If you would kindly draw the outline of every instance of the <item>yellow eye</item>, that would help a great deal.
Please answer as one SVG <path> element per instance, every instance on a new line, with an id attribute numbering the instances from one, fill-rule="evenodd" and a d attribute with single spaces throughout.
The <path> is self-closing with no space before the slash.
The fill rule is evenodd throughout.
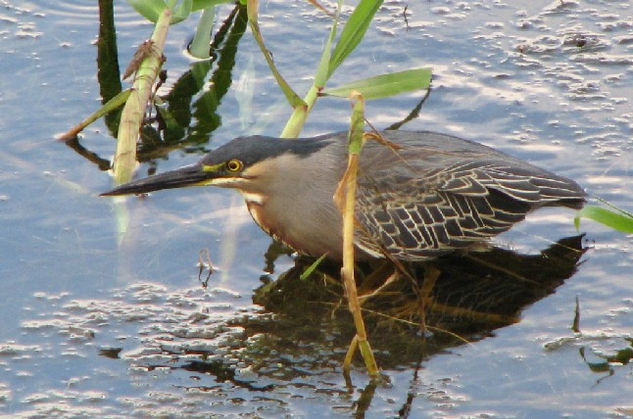
<path id="1" fill-rule="evenodd" d="M 226 167 L 228 171 L 233 172 L 238 172 L 242 170 L 243 168 L 243 163 L 241 160 L 235 159 L 231 159 L 226 163 Z"/>

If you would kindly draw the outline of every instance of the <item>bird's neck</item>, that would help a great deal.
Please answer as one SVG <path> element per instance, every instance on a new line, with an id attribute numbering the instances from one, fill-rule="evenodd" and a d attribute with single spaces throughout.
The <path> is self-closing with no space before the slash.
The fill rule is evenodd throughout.
<path id="1" fill-rule="evenodd" d="M 245 199 L 248 210 L 253 219 L 262 230 L 275 239 L 296 250 L 301 251 L 298 243 L 293 242 L 292 238 L 287 235 L 273 219 L 268 212 L 266 207 L 267 201 L 260 196 L 253 197 L 247 194 L 243 194 Z"/>

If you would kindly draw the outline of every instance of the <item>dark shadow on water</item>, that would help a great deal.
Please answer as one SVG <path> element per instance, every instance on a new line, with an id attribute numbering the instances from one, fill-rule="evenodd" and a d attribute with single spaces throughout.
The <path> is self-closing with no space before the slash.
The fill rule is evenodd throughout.
<path id="1" fill-rule="evenodd" d="M 188 371 L 204 374 L 209 374 L 215 377 L 218 382 L 230 382 L 238 387 L 244 388 L 250 391 L 266 391 L 274 389 L 274 385 L 270 384 L 259 386 L 246 380 L 241 380 L 237 378 L 235 368 L 232 368 L 225 363 L 219 360 L 205 361 L 192 360 L 184 364 L 181 368 Z"/>

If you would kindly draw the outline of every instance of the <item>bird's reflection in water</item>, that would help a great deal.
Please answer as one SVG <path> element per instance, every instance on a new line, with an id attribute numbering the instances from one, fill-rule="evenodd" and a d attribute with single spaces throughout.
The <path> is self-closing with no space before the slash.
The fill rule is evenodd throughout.
<path id="1" fill-rule="evenodd" d="M 489 251 L 443 257 L 432 262 L 405 266 L 410 275 L 400 275 L 387 284 L 382 281 L 394 270 L 383 266 L 361 266 L 357 278 L 365 318 L 368 324 L 370 340 L 382 368 L 401 366 L 417 361 L 443 349 L 489 336 L 494 329 L 517 322 L 523 309 L 551 293 L 575 272 L 582 254 L 582 235 L 562 239 L 537 254 L 523 255 L 506 249 L 494 248 Z M 307 278 L 299 278 L 314 259 L 299 257 L 293 267 L 274 281 L 268 281 L 255 291 L 254 302 L 276 315 L 268 327 L 263 323 L 242 325 L 270 333 L 271 343 L 277 338 L 294 342 L 309 339 L 317 346 L 321 339 L 329 345 L 337 341 L 341 350 L 345 349 L 354 334 L 354 326 L 343 298 L 344 290 L 338 278 L 338 266 L 323 264 Z"/>

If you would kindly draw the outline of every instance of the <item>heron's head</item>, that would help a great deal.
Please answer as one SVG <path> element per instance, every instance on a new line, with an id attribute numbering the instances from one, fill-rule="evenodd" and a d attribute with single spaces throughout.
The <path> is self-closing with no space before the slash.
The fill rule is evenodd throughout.
<path id="1" fill-rule="evenodd" d="M 284 139 L 259 136 L 237 138 L 209 153 L 201 159 L 198 163 L 130 182 L 119 186 L 100 195 L 108 196 L 146 193 L 159 190 L 185 187 L 210 185 L 237 189 L 244 193 L 252 191 L 264 190 L 266 185 L 261 184 L 268 178 L 264 175 L 273 171 L 283 171 L 287 176 L 288 181 L 292 181 L 292 174 L 297 170 L 301 170 L 301 162 L 304 158 L 319 152 L 328 142 L 325 137 L 319 137 L 307 139 Z"/>

